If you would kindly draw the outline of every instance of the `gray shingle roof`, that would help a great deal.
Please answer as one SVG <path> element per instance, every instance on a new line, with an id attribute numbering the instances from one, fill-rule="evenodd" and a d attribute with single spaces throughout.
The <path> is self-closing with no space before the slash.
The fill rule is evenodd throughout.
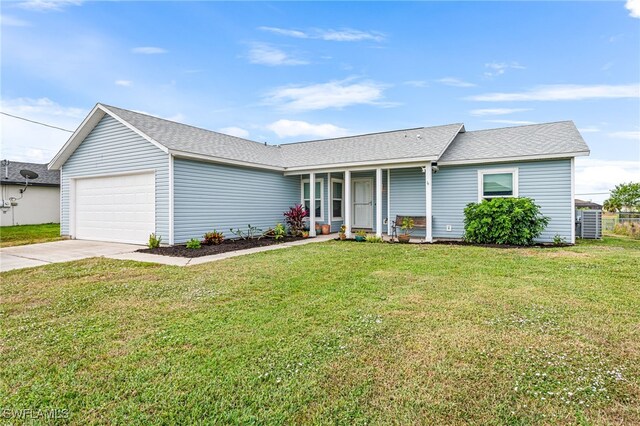
<path id="1" fill-rule="evenodd" d="M 462 123 L 448 125 L 401 130 L 308 142 L 285 144 L 281 145 L 285 167 L 319 166 L 326 164 L 366 162 L 380 160 L 394 160 L 431 157 L 438 158 L 453 139 L 463 127 Z"/>
<path id="2" fill-rule="evenodd" d="M 467 161 L 496 160 L 502 158 L 525 157 L 542 157 L 552 155 L 571 154 L 590 151 L 588 147 L 572 121 L 561 121 L 563 122 L 548 123 L 475 131 L 469 131 L 459 134 L 440 158 L 439 162 L 456 161 Z"/>
<path id="3" fill-rule="evenodd" d="M 59 186 L 60 182 L 60 174 L 58 170 L 48 170 L 48 164 L 30 163 L 11 161 L 9 161 L 8 170 L 8 177 L 4 166 L 0 168 L 0 181 L 4 184 L 24 184 L 26 180 L 20 174 L 20 170 L 26 169 L 35 172 L 39 175 L 37 179 L 30 181 L 30 185 L 37 186 Z"/>
<path id="4" fill-rule="evenodd" d="M 264 144 L 240 138 L 175 122 L 107 105 L 101 105 L 168 149 L 178 151 L 183 151 L 196 154 L 269 166 L 282 167 L 281 154 L 277 146 L 265 146 Z"/>
<path id="5" fill-rule="evenodd" d="M 466 132 L 462 123 L 409 129 L 321 140 L 277 145 L 268 145 L 155 117 L 111 106 L 99 104 L 106 109 L 170 150 L 279 168 L 316 167 L 326 165 L 391 160 L 409 160 L 419 158 L 434 158 L 441 162 L 466 162 L 496 160 L 518 157 L 531 158 L 589 152 L 588 148 L 574 124 L 570 121 Z"/>

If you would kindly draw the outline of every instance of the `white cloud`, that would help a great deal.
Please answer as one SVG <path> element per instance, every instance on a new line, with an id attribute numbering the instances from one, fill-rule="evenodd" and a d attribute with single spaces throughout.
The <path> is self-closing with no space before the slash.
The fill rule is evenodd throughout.
<path id="1" fill-rule="evenodd" d="M 385 34 L 375 31 L 364 31 L 347 28 L 338 30 L 330 29 L 312 29 L 304 31 L 302 30 L 286 29 L 274 27 L 262 26 L 257 29 L 280 35 L 303 39 L 319 39 L 329 41 L 349 42 L 362 41 L 375 41 L 379 42 L 385 40 Z"/>
<path id="2" fill-rule="evenodd" d="M 231 126 L 232 127 L 227 127 L 219 129 L 219 132 L 229 135 L 234 136 L 241 138 L 247 139 L 250 135 L 249 131 L 239 127 L 235 127 Z"/>
<path id="3" fill-rule="evenodd" d="M 142 47 L 136 47 L 131 49 L 132 53 L 141 54 L 145 54 L 149 55 L 154 54 L 163 54 L 168 52 L 169 51 L 163 48 L 150 46 L 144 46 Z"/>
<path id="4" fill-rule="evenodd" d="M 414 87 L 419 88 L 423 88 L 428 87 L 428 83 L 426 81 L 420 80 L 408 80 L 410 81 L 405 81 L 403 84 Z"/>
<path id="5" fill-rule="evenodd" d="M 365 41 L 363 40 L 379 41 L 377 42 L 384 40 L 384 35 L 378 32 L 368 32 L 350 29 L 336 30 L 320 30 L 320 36 L 323 40 L 334 41 Z"/>
<path id="6" fill-rule="evenodd" d="M 14 118 L 1 115 L 0 120 L 1 125 L 2 155 L 10 160 L 21 161 L 44 162 L 51 160 L 56 153 L 68 139 L 71 133 L 28 122 Z M 2 111 L 14 115 L 70 130 L 75 130 L 84 118 L 88 111 L 78 108 L 63 106 L 47 98 L 34 99 L 26 98 L 19 98 L 15 99 L 3 99 L 1 103 Z"/>
<path id="7" fill-rule="evenodd" d="M 487 109 L 475 109 L 470 111 L 470 114 L 474 116 L 502 115 L 506 115 L 514 113 L 521 112 L 530 111 L 530 108 L 489 108 Z"/>
<path id="8" fill-rule="evenodd" d="M 625 6 L 626 9 L 629 10 L 629 15 L 632 17 L 636 18 L 640 18 L 640 0 L 627 0 Z"/>
<path id="9" fill-rule="evenodd" d="M 84 2 L 81 0 L 31 0 L 18 3 L 18 6 L 24 9 L 35 11 L 43 12 L 56 11 L 60 11 L 69 6 L 79 6 Z"/>
<path id="10" fill-rule="evenodd" d="M 508 63 L 504 62 L 493 62 L 484 64 L 486 68 L 490 69 L 483 74 L 487 77 L 493 77 L 501 75 L 505 73 L 507 69 L 525 69 L 525 67 L 516 62 L 512 62 Z"/>
<path id="11" fill-rule="evenodd" d="M 576 160 L 576 172 L 575 176 L 576 190 L 576 197 L 582 199 L 592 200 L 596 202 L 601 202 L 608 198 L 608 191 L 614 188 L 618 184 L 625 182 L 635 181 L 636 182 L 640 181 L 640 167 L 637 161 L 603 160 L 579 157 Z"/>
<path id="12" fill-rule="evenodd" d="M 355 82 L 351 79 L 339 81 L 332 81 L 327 83 L 313 84 L 305 86 L 289 86 L 279 87 L 267 94 L 265 99 L 268 103 L 278 105 L 284 109 L 297 111 L 318 110 L 330 108 L 341 108 L 352 105 L 361 104 L 371 104 L 384 105 L 380 101 L 383 97 L 384 86 L 378 83 L 369 81 Z"/>
<path id="13" fill-rule="evenodd" d="M 306 32 L 297 30 L 285 29 L 274 27 L 262 26 L 257 29 L 264 31 L 270 32 L 275 34 L 287 36 L 297 38 L 309 38 L 309 36 Z"/>
<path id="14" fill-rule="evenodd" d="M 546 85 L 538 86 L 526 91 L 509 93 L 489 93 L 469 97 L 468 100 L 483 101 L 550 101 L 571 100 L 627 98 L 636 98 L 640 97 L 640 84 L 629 84 L 627 85 Z"/>
<path id="15" fill-rule="evenodd" d="M 132 86 L 133 82 L 129 80 L 117 80 L 113 83 L 116 85 L 124 87 L 128 87 Z"/>
<path id="16" fill-rule="evenodd" d="M 586 127 L 578 128 L 578 130 L 582 133 L 593 133 L 600 132 L 600 130 L 598 127 L 594 126 L 588 126 Z"/>
<path id="17" fill-rule="evenodd" d="M 1 16 L 0 14 L 0 25 L 4 26 L 21 27 L 25 27 L 30 26 L 32 25 L 28 22 L 24 20 L 7 15 L 2 14 Z"/>
<path id="18" fill-rule="evenodd" d="M 294 65 L 304 65 L 310 62 L 291 57 L 285 52 L 275 47 L 265 43 L 254 43 L 248 53 L 248 58 L 250 63 L 271 66 Z"/>
<path id="19" fill-rule="evenodd" d="M 281 138 L 289 137 L 308 136 L 323 138 L 339 137 L 347 134 L 347 130 L 331 124 L 313 124 L 303 121 L 296 121 L 281 119 L 267 126 L 267 128 L 277 134 Z"/>
<path id="20" fill-rule="evenodd" d="M 633 140 L 640 141 L 640 131 L 617 131 L 619 132 L 614 132 L 609 134 L 609 136 L 616 138 L 629 139 Z"/>
<path id="21" fill-rule="evenodd" d="M 438 80 L 436 81 L 438 82 L 445 85 L 449 86 L 458 87 L 475 87 L 476 85 L 472 83 L 464 81 L 454 77 L 445 77 Z"/>
<path id="22" fill-rule="evenodd" d="M 484 120 L 487 122 L 500 124 L 517 125 L 524 125 L 537 124 L 536 122 L 523 120 L 516 120 L 500 119 L 496 119 L 494 120 Z"/>

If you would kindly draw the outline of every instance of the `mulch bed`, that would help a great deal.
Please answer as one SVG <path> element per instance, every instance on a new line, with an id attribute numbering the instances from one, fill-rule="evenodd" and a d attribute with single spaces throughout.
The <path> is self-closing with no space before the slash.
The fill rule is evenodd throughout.
<path id="1" fill-rule="evenodd" d="M 572 244 L 562 243 L 563 244 L 543 243 L 537 243 L 527 246 L 514 245 L 500 244 L 479 244 L 463 241 L 457 241 L 447 240 L 445 241 L 435 241 L 431 244 L 450 245 L 475 246 L 479 247 L 496 248 L 510 249 L 543 248 L 551 248 L 568 247 L 573 246 Z"/>
<path id="2" fill-rule="evenodd" d="M 143 249 L 137 250 L 137 252 L 176 257 L 181 257 L 192 258 L 218 254 L 240 250 L 273 245 L 288 242 L 298 241 L 305 238 L 288 236 L 277 242 L 272 238 L 250 239 L 245 240 L 239 239 L 229 239 L 218 245 L 202 245 L 200 249 L 190 249 L 183 245 L 166 246 L 153 249 Z"/>
<path id="3" fill-rule="evenodd" d="M 437 240 L 431 243 L 421 242 L 416 242 L 404 243 L 407 245 L 427 245 L 431 244 L 440 245 L 448 245 L 471 246 L 490 248 L 509 249 L 544 248 L 553 248 L 570 247 L 574 245 L 566 243 L 559 244 L 547 243 L 537 243 L 527 246 L 496 244 L 480 244 L 456 240 Z M 343 241 L 356 242 L 354 238 L 343 240 L 337 238 L 333 241 Z M 400 244 L 398 241 L 385 241 L 386 244 Z"/>

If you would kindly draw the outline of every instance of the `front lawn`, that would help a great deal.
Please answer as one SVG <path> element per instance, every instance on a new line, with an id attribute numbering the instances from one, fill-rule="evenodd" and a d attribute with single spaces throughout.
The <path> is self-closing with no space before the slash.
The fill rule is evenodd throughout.
<path id="1" fill-rule="evenodd" d="M 186 268 L 101 259 L 92 259 L 0 274 L 0 405 L 1 409 L 66 409 L 71 424 L 106 423 L 139 424 L 249 423 L 260 424 L 318 423 L 347 424 L 640 424 L 640 241 L 610 237 L 603 241 L 556 249 L 497 249 L 463 246 L 379 244 L 329 242 L 273 251 Z"/>
<path id="2" fill-rule="evenodd" d="M 60 236 L 60 224 L 52 224 L 26 225 L 20 225 L 16 226 L 0 227 L 0 247 L 5 247 L 30 244 L 54 241 L 58 241 L 64 238 Z"/>

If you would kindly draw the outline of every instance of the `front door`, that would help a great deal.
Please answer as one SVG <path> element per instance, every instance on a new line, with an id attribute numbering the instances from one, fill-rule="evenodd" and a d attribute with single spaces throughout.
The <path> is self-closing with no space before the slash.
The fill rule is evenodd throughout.
<path id="1" fill-rule="evenodd" d="M 353 197 L 353 228 L 372 228 L 373 208 L 373 180 L 368 178 L 366 179 L 354 179 L 352 191 Z"/>

